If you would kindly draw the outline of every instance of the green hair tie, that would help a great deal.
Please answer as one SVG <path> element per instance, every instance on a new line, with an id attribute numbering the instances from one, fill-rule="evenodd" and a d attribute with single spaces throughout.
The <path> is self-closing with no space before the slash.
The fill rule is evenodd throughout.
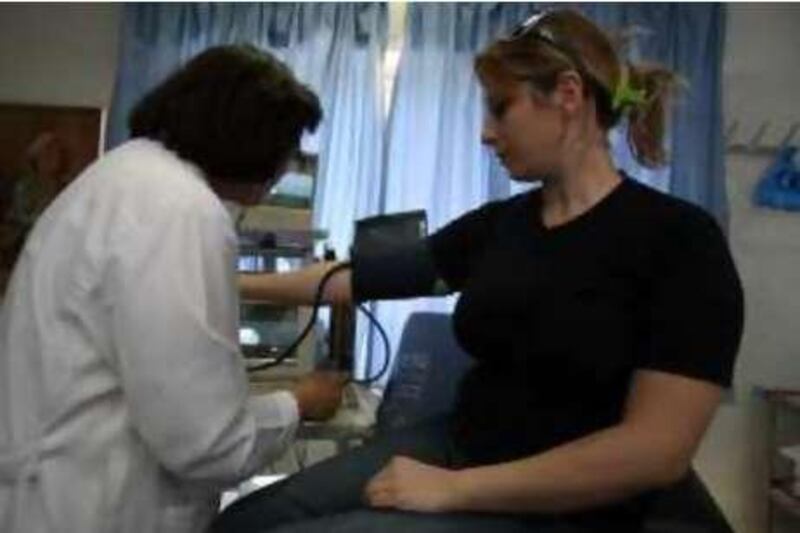
<path id="1" fill-rule="evenodd" d="M 620 76 L 620 79 L 615 89 L 612 101 L 612 109 L 616 112 L 644 104 L 646 100 L 646 92 L 642 89 L 634 89 L 630 84 L 628 74 L 628 68 L 623 66 Z"/>

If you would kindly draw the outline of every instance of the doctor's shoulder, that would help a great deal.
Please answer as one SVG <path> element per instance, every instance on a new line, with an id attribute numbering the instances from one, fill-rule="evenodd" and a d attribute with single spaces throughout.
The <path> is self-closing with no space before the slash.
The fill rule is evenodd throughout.
<path id="1" fill-rule="evenodd" d="M 113 181 L 109 185 L 115 195 L 119 195 L 126 204 L 134 205 L 144 213 L 166 210 L 177 211 L 224 211 L 224 207 L 207 184 L 203 172 L 195 165 L 179 156 L 156 141 L 143 138 L 135 138 L 125 143 L 108 154 L 108 167 L 104 173 L 106 179 Z"/>

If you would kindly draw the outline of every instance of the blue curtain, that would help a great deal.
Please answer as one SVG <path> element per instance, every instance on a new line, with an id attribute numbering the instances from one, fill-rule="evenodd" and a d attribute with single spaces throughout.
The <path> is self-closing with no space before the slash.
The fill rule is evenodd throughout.
<path id="1" fill-rule="evenodd" d="M 472 68 L 473 56 L 496 37 L 503 35 L 538 8 L 559 7 L 541 3 L 413 3 L 408 6 L 405 38 L 387 134 L 387 165 L 381 203 L 384 212 L 426 209 L 432 231 L 464 212 L 490 199 L 503 198 L 526 187 L 512 182 L 490 152 L 479 144 L 482 109 L 480 90 Z M 636 164 L 627 145 L 623 128 L 611 134 L 612 149 L 616 164 L 637 179 L 706 207 L 726 226 L 727 216 L 722 146 L 720 84 L 724 34 L 724 6 L 720 4 L 582 3 L 565 6 L 576 8 L 612 32 L 628 28 L 640 28 L 642 34 L 625 52 L 630 60 L 652 60 L 679 72 L 688 82 L 688 89 L 676 105 L 667 146 L 672 158 L 669 166 L 658 170 L 645 169 Z M 416 310 L 451 310 L 453 298 L 380 303 L 375 308 L 395 347 L 409 313 Z M 381 365 L 380 344 L 373 338 L 370 369 Z"/>
<path id="2" fill-rule="evenodd" d="M 725 3 L 615 3 L 611 4 L 578 4 L 578 8 L 609 30 L 635 28 L 642 30 L 642 34 L 634 41 L 628 55 L 631 61 L 653 61 L 668 67 L 679 74 L 688 83 L 675 101 L 667 146 L 671 161 L 665 171 L 637 170 L 624 143 L 615 144 L 615 154 L 620 167 L 640 176 L 645 181 L 705 208 L 715 216 L 723 228 L 727 229 L 729 215 L 725 182 L 721 87 L 726 18 Z"/>
<path id="3" fill-rule="evenodd" d="M 476 5 L 447 3 L 421 4 L 410 3 L 407 8 L 406 33 L 393 94 L 387 137 L 385 181 L 381 201 L 382 210 L 387 213 L 417 209 L 427 211 L 429 230 L 435 230 L 465 211 L 481 204 L 490 197 L 489 154 L 480 146 L 480 131 L 482 119 L 482 102 L 480 92 L 472 71 L 472 62 L 476 51 L 487 43 L 491 32 L 491 14 L 495 11 L 491 4 Z M 455 301 L 452 297 L 373 303 L 373 310 L 387 333 L 393 349 L 398 346 L 403 327 L 409 314 L 416 310 L 449 311 Z M 380 340 L 373 332 L 367 365 L 373 375 L 381 366 L 386 356 Z"/>
<path id="4" fill-rule="evenodd" d="M 214 45 L 247 42 L 269 51 L 289 65 L 300 80 L 310 85 L 320 97 L 325 117 L 316 133 L 303 139 L 303 149 L 320 155 L 314 195 L 314 226 L 329 231 L 329 241 L 340 256 L 345 255 L 352 239 L 353 220 L 378 211 L 384 127 L 380 78 L 381 56 L 387 36 L 387 8 L 383 3 L 343 4 L 301 3 L 172 3 L 166 4 L 126 4 L 124 11 L 119 66 L 107 137 L 110 148 L 127 139 L 127 116 L 135 102 L 176 68 L 201 51 Z"/>
<path id="5" fill-rule="evenodd" d="M 112 147 L 127 138 L 126 117 L 134 102 L 183 62 L 211 45 L 246 41 L 271 51 L 290 65 L 301 80 L 312 86 L 321 98 L 325 116 L 318 133 L 303 140 L 303 149 L 320 154 L 314 201 L 314 225 L 329 231 L 330 241 L 342 257 L 352 240 L 353 220 L 375 213 L 426 209 L 431 230 L 490 199 L 506 197 L 525 188 L 510 181 L 502 167 L 480 143 L 482 97 L 472 69 L 473 56 L 495 38 L 504 34 L 544 3 L 440 3 L 408 5 L 406 31 L 388 128 L 382 124 L 381 57 L 387 33 L 386 4 L 292 4 L 134 4 L 125 6 L 116 91 L 109 122 L 108 143 Z M 611 140 L 617 165 L 640 180 L 706 207 L 726 226 L 727 210 L 723 162 L 720 87 L 725 15 L 723 4 L 571 4 L 611 31 L 635 26 L 645 30 L 627 52 L 631 60 L 654 60 L 679 72 L 689 85 L 674 110 L 668 144 L 672 163 L 657 172 L 637 167 L 624 140 L 624 131 L 612 132 Z M 384 303 L 377 306 L 378 315 L 395 347 L 408 313 L 414 310 L 450 311 L 453 298 Z M 360 357 L 359 374 L 372 373 L 381 366 L 383 355 L 379 340 L 359 323 L 359 352 L 373 357 Z"/>

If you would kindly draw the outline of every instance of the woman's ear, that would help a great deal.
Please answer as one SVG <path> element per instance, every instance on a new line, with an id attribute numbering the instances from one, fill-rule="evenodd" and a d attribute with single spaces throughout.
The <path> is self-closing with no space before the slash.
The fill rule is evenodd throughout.
<path id="1" fill-rule="evenodd" d="M 554 102 L 569 115 L 577 114 L 585 105 L 584 80 L 575 70 L 567 70 L 558 74 L 555 88 L 552 94 Z"/>

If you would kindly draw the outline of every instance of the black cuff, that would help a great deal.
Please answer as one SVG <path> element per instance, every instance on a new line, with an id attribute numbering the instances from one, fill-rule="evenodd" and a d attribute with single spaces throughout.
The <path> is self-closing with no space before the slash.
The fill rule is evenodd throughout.
<path id="1" fill-rule="evenodd" d="M 435 293 L 436 281 L 438 277 L 428 242 L 424 240 L 417 243 L 378 253 L 354 253 L 352 259 L 352 285 L 353 297 L 356 302 L 385 299 L 397 299 L 421 296 L 429 296 Z"/>

